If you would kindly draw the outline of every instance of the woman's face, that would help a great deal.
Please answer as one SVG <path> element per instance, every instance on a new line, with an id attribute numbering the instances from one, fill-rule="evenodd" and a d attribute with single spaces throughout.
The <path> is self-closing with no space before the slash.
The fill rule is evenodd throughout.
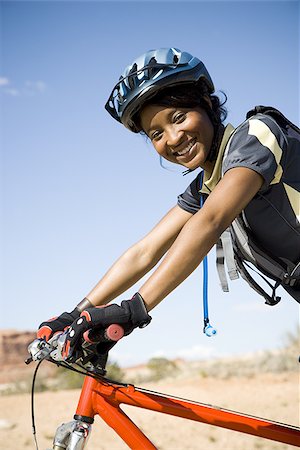
<path id="1" fill-rule="evenodd" d="M 214 133 L 214 128 L 205 110 L 199 107 L 193 109 L 178 107 L 170 107 L 155 105 L 148 105 L 141 110 L 140 116 L 142 128 L 150 139 L 155 149 L 162 157 L 171 162 L 182 165 L 189 169 L 194 169 L 200 167 L 206 170 L 211 170 L 212 166 L 211 162 L 205 162 L 212 144 Z"/>

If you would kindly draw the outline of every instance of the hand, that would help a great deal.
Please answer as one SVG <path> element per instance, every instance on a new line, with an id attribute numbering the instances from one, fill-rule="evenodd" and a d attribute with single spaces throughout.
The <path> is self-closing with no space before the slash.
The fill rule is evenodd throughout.
<path id="1" fill-rule="evenodd" d="M 74 322 L 74 320 L 78 319 L 80 315 L 80 311 L 76 308 L 70 313 L 66 312 L 62 313 L 60 316 L 52 318 L 47 321 L 41 323 L 37 332 L 37 338 L 43 339 L 47 341 L 55 334 L 59 332 L 62 332 Z"/>
<path id="2" fill-rule="evenodd" d="M 70 361 L 76 347 L 80 342 L 83 333 L 89 329 L 104 329 L 113 324 L 118 324 L 123 326 L 126 335 L 130 334 L 134 328 L 138 327 L 142 328 L 149 324 L 152 318 L 148 315 L 144 301 L 140 294 L 136 293 L 131 300 L 125 300 L 121 302 L 121 305 L 113 304 L 106 306 L 93 307 L 85 309 L 77 319 L 73 322 L 67 333 L 65 344 L 62 354 L 65 359 Z"/>

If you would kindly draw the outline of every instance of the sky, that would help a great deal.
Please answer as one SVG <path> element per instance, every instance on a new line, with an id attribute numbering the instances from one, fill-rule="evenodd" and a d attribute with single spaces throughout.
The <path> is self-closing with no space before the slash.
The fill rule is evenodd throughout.
<path id="1" fill-rule="evenodd" d="M 146 50 L 161 47 L 176 47 L 194 54 L 204 62 L 213 79 L 218 93 L 226 92 L 229 122 L 236 126 L 244 120 L 247 111 L 257 104 L 273 105 L 295 122 L 299 124 L 299 1 L 187 1 L 93 2 L 1 1 L 0 93 L 1 97 L 1 294 L 2 312 L 0 328 L 34 331 L 40 322 L 73 308 L 91 289 L 116 259 L 130 246 L 146 234 L 177 201 L 177 195 L 184 191 L 195 175 L 182 176 L 180 172 L 162 169 L 151 144 L 142 137 L 131 133 L 111 118 L 104 109 L 105 102 L 124 68 Z M 230 293 L 222 293 L 215 270 L 215 250 L 209 256 L 209 287 L 210 321 L 218 331 L 215 337 L 207 338 L 202 331 L 202 271 L 201 267 L 152 311 L 153 321 L 147 328 L 135 331 L 115 346 L 111 356 L 122 365 L 138 364 L 154 356 L 193 358 L 206 358 L 245 353 L 281 347 L 288 333 L 295 331 L 299 319 L 298 304 L 281 290 L 282 300 L 276 307 L 265 306 L 263 299 L 240 280 L 230 283 Z M 142 280 L 116 300 L 130 298 L 140 287 Z"/>

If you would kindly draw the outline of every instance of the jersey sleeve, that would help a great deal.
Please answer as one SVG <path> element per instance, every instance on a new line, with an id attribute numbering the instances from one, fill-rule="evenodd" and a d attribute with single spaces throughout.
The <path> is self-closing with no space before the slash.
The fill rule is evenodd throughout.
<path id="1" fill-rule="evenodd" d="M 197 176 L 191 183 L 183 193 L 178 196 L 178 200 L 177 202 L 178 206 L 182 208 L 184 210 L 193 214 L 195 214 L 200 208 L 200 192 L 199 194 L 200 186 L 200 174 L 197 175 Z"/>
<path id="2" fill-rule="evenodd" d="M 244 167 L 252 169 L 263 177 L 264 181 L 260 191 L 265 191 L 269 186 L 271 182 L 275 183 L 280 181 L 282 170 L 280 163 L 284 149 L 286 144 L 285 137 L 279 126 L 272 119 L 265 115 L 257 114 L 244 122 L 237 130 L 230 141 L 225 152 L 223 164 L 223 171 L 224 175 L 230 169 L 237 167 Z"/>

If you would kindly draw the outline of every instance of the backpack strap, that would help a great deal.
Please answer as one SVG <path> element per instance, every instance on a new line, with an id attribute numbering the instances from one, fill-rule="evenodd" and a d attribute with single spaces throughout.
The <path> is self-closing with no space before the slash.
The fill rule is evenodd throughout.
<path id="1" fill-rule="evenodd" d="M 219 278 L 223 292 L 229 292 L 229 289 L 226 275 L 225 266 L 225 260 L 226 262 L 227 270 L 230 280 L 234 280 L 239 278 L 239 275 L 235 261 L 231 235 L 230 228 L 227 228 L 222 234 L 216 244 L 216 266 Z"/>
<path id="2" fill-rule="evenodd" d="M 276 296 L 276 289 L 280 284 L 292 287 L 300 285 L 300 262 L 296 265 L 290 262 L 285 265 L 284 262 L 274 259 L 261 249 L 257 245 L 251 237 L 250 232 L 247 232 L 247 226 L 243 219 L 242 214 L 233 221 L 230 229 L 223 233 L 217 244 L 217 269 L 223 292 L 229 292 L 225 269 L 225 260 L 228 270 L 229 276 L 231 280 L 237 279 L 239 275 L 258 293 L 264 297 L 267 305 L 275 305 L 280 301 L 280 297 Z M 271 296 L 258 284 L 250 274 L 248 268 L 257 273 L 267 284 L 272 291 Z M 275 282 L 274 286 L 270 283 L 266 277 L 273 278 Z M 255 270 L 249 263 L 253 264 L 259 271 Z"/>
<path id="3" fill-rule="evenodd" d="M 284 279 L 284 284 L 288 284 L 290 287 L 294 287 L 296 285 L 300 285 L 300 261 L 290 272 L 290 274 L 288 273 L 285 274 Z"/>
<path id="4" fill-rule="evenodd" d="M 225 258 L 224 251 L 221 238 L 219 238 L 216 244 L 216 266 L 221 286 L 223 292 L 229 292 L 229 290 L 226 273 L 225 268 Z"/>
<path id="5" fill-rule="evenodd" d="M 246 262 L 244 256 L 240 251 L 240 247 L 233 245 L 232 232 L 229 227 L 221 236 L 216 245 L 217 253 L 216 265 L 221 285 L 223 292 L 229 292 L 229 289 L 226 274 L 224 260 L 226 262 L 229 278 L 232 280 L 239 278 L 239 274 L 258 294 L 264 297 L 265 303 L 272 306 L 277 304 L 280 301 L 281 297 L 276 296 L 276 288 L 279 286 L 280 282 L 276 282 L 274 286 L 261 274 L 257 272 L 250 266 Z M 246 266 L 255 271 L 268 285 L 272 290 L 272 294 L 270 295 L 256 282 L 247 269 Z M 241 234 L 242 238 L 241 240 L 244 248 L 250 248 L 248 244 L 245 230 L 242 230 Z M 254 264 L 254 257 L 251 262 Z M 299 265 L 299 272 L 300 270 L 300 263 Z"/>
<path id="6" fill-rule="evenodd" d="M 233 221 L 231 226 L 232 230 L 234 251 L 241 256 L 242 259 L 251 263 L 266 276 L 285 284 L 290 284 L 294 279 L 296 282 L 298 273 L 294 263 L 287 261 L 285 262 L 271 255 L 259 245 L 255 241 L 251 234 L 251 230 L 247 230 L 247 226 L 241 214 Z"/>
<path id="7" fill-rule="evenodd" d="M 276 305 L 282 298 L 276 295 L 276 289 L 281 284 L 277 281 L 273 287 L 266 278 L 262 276 L 259 272 L 254 271 L 259 274 L 271 288 L 272 290 L 272 295 L 269 295 L 254 279 L 246 268 L 244 263 L 243 263 L 242 259 L 236 258 L 236 262 L 239 272 L 241 276 L 250 286 L 254 290 L 265 299 L 265 304 L 272 306 Z"/>

